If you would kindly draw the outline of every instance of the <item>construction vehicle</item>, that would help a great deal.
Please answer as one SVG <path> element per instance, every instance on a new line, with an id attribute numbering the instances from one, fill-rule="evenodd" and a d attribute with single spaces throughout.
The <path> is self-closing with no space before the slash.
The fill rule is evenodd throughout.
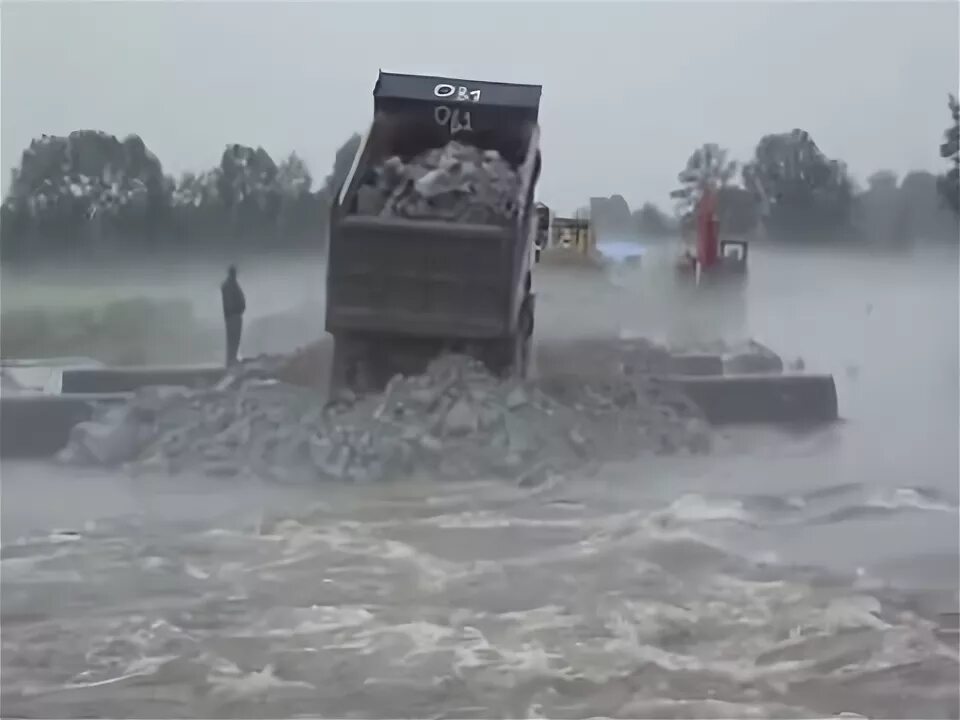
<path id="1" fill-rule="evenodd" d="M 418 374 L 432 358 L 447 350 L 476 356 L 498 375 L 526 373 L 534 324 L 535 296 L 530 278 L 539 223 L 534 198 L 541 167 L 538 115 L 542 86 L 380 72 L 374 91 L 374 117 L 331 209 L 327 271 L 326 329 L 334 338 L 331 386 L 363 390 L 375 390 L 396 373 Z M 357 192 L 373 168 L 392 156 L 408 159 L 426 150 L 443 146 L 453 139 L 497 152 L 518 171 L 521 189 L 515 221 L 505 226 L 358 214 Z"/>
<path id="2" fill-rule="evenodd" d="M 720 239 L 720 225 L 718 215 L 718 196 L 714 188 L 705 187 L 694 211 L 696 240 L 694 252 L 688 249 L 681 256 L 677 269 L 681 277 L 692 279 L 696 285 L 715 283 L 733 278 L 739 281 L 743 280 L 747 269 L 748 245 L 745 240 L 732 238 Z"/>
<path id="3" fill-rule="evenodd" d="M 596 248 L 596 241 L 589 218 L 585 216 L 568 217 L 559 217 L 544 203 L 538 201 L 536 209 L 538 220 L 537 246 L 540 250 L 556 248 L 562 248 L 573 249 L 583 254 L 590 254 Z"/>
<path id="4" fill-rule="evenodd" d="M 551 228 L 551 247 L 570 249 L 584 255 L 589 255 L 595 251 L 596 243 L 591 224 L 588 218 L 577 217 L 571 218 L 553 217 Z"/>
<path id="5" fill-rule="evenodd" d="M 538 229 L 536 243 L 536 261 L 540 262 L 546 252 L 547 258 L 563 256 L 568 259 L 581 257 L 590 259 L 596 255 L 596 239 L 593 226 L 588 216 L 557 217 L 550 208 L 542 203 L 537 203 Z"/>

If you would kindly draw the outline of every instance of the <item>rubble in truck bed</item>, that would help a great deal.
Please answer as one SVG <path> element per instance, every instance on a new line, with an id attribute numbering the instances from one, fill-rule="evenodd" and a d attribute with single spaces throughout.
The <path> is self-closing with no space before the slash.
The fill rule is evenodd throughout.
<path id="1" fill-rule="evenodd" d="M 274 369 L 261 365 L 239 370 L 211 389 L 145 388 L 128 405 L 105 410 L 95 420 L 78 425 L 60 459 L 66 463 L 116 465 L 128 463 L 131 470 L 232 476 L 250 474 L 277 481 L 304 482 L 323 480 L 371 482 L 420 476 L 451 480 L 498 476 L 523 484 L 536 484 L 552 476 L 599 461 L 630 457 L 640 453 L 708 452 L 710 432 L 693 403 L 648 376 L 594 378 L 556 374 L 539 382 L 505 381 L 494 378 L 474 359 L 450 354 L 434 361 L 422 376 L 393 378 L 382 394 L 360 397 L 345 394 L 324 405 L 316 394 L 269 377 Z"/>
<path id="2" fill-rule="evenodd" d="M 519 174 L 496 150 L 485 150 L 452 140 L 445 147 L 427 150 L 406 162 L 396 155 L 372 170 L 371 177 L 358 191 L 358 214 L 415 219 L 428 219 L 481 224 L 507 224 L 517 217 L 521 185 Z"/>

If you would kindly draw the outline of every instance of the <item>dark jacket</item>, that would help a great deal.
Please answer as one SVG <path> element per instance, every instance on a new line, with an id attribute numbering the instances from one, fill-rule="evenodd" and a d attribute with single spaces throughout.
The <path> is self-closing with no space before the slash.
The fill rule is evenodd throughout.
<path id="1" fill-rule="evenodd" d="M 221 289 L 224 317 L 228 317 L 241 315 L 245 312 L 246 306 L 244 294 L 236 278 L 232 278 L 228 277 L 221 285 Z"/>

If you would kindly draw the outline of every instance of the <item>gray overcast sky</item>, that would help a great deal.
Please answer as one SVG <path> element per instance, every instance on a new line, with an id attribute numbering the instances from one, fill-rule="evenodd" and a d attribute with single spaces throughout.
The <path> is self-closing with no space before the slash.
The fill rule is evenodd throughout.
<path id="1" fill-rule="evenodd" d="M 138 132 L 171 173 L 214 166 L 226 143 L 262 144 L 276 159 L 297 149 L 320 180 L 329 170 L 336 147 L 369 121 L 377 69 L 543 84 L 542 115 L 544 157 L 541 198 L 568 212 L 594 195 L 620 193 L 635 207 L 648 198 L 666 204 L 677 173 L 694 147 L 713 140 L 746 159 L 762 134 L 801 127 L 809 131 L 826 154 L 845 160 L 859 179 L 878 168 L 943 170 L 937 149 L 949 120 L 945 95 L 958 89 L 958 2 L 848 2 L 472 3 L 338 3 L 144 2 L 88 3 L 77 0 L 66 3 L 2 3 L 2 143 L 3 187 L 31 137 L 93 127 L 119 135 Z"/>

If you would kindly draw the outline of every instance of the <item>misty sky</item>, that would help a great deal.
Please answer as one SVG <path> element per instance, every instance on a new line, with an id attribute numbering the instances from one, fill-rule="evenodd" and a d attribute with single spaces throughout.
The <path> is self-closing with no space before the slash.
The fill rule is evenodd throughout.
<path id="1" fill-rule="evenodd" d="M 67 3 L 3 3 L 0 13 L 3 188 L 31 137 L 98 128 L 120 136 L 138 132 L 171 174 L 214 166 L 227 143 L 262 144 L 277 160 L 295 148 L 320 181 L 329 172 L 335 148 L 370 121 L 377 69 L 542 84 L 543 200 L 569 212 L 593 195 L 620 193 L 635 207 L 649 198 L 666 206 L 678 172 L 694 147 L 711 140 L 729 148 L 736 158 L 747 158 L 762 134 L 800 127 L 809 131 L 826 154 L 846 161 L 858 179 L 879 168 L 944 170 L 937 150 L 949 118 L 945 96 L 958 88 L 958 2 L 883 2 L 527 3 L 346 3 L 146 2 L 88 3 L 77 0 Z"/>

